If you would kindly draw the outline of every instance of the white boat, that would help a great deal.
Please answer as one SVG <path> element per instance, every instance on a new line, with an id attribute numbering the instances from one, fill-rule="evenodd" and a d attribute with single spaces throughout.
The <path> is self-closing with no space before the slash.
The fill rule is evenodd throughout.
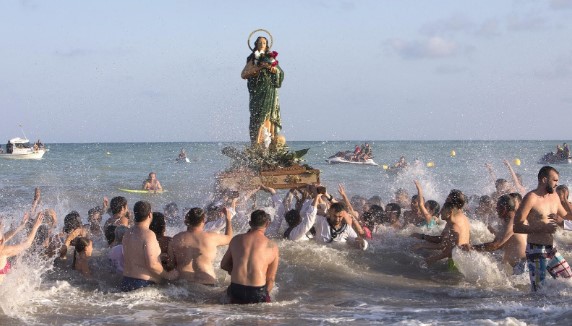
<path id="1" fill-rule="evenodd" d="M 326 162 L 327 162 L 331 164 L 350 164 L 365 165 L 378 166 L 378 164 L 371 159 L 367 159 L 363 161 L 357 161 L 347 160 L 341 157 L 334 157 L 327 158 Z"/>
<path id="2" fill-rule="evenodd" d="M 22 138 L 17 137 L 9 140 L 4 153 L 0 153 L 0 158 L 7 159 L 33 159 L 37 160 L 41 159 L 47 150 L 43 146 L 39 147 L 35 144 L 31 145 L 28 139 Z"/>

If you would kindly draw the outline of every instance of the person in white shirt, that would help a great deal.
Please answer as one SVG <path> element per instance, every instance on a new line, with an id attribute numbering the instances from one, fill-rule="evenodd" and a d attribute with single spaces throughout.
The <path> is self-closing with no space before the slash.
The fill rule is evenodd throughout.
<path id="1" fill-rule="evenodd" d="M 321 216 L 317 216 L 315 224 L 316 233 L 315 238 L 318 243 L 323 244 L 328 244 L 334 242 L 346 242 L 363 250 L 367 249 L 368 245 L 367 241 L 362 237 L 364 232 L 356 218 L 349 214 L 346 206 L 342 203 L 332 203 L 328 211 L 328 217 Z"/>

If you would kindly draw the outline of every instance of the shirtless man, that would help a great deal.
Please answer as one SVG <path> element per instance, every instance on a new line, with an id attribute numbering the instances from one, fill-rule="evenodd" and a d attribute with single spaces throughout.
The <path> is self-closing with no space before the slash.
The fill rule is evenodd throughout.
<path id="1" fill-rule="evenodd" d="M 473 246 L 473 249 L 480 251 L 494 251 L 502 248 L 504 250 L 503 263 L 509 264 L 513 270 L 513 275 L 518 275 L 525 272 L 526 260 L 526 234 L 513 233 L 513 227 L 517 206 L 516 201 L 509 195 L 502 195 L 497 202 L 496 209 L 499 217 L 502 221 L 500 232 L 497 233 L 493 242 Z"/>
<path id="2" fill-rule="evenodd" d="M 178 269 L 180 277 L 190 281 L 208 285 L 215 285 L 216 281 L 216 276 L 214 270 L 213 262 L 217 254 L 217 247 L 220 246 L 228 245 L 232 239 L 233 233 L 231 220 L 233 215 L 231 211 L 224 209 L 226 216 L 226 230 L 224 235 L 204 231 L 205 219 L 205 212 L 200 208 L 196 207 L 189 210 L 185 217 L 185 223 L 187 226 L 187 231 L 181 232 L 174 236 L 169 246 L 169 261 Z"/>
<path id="3" fill-rule="evenodd" d="M 156 177 L 156 173 L 152 171 L 149 175 L 148 179 L 145 180 L 143 186 L 143 190 L 147 190 L 156 192 L 160 192 L 163 190 L 161 185 L 159 181 Z"/>
<path id="4" fill-rule="evenodd" d="M 558 196 L 555 191 L 559 178 L 559 172 L 551 166 L 544 166 L 539 171 L 537 188 L 526 194 L 516 214 L 514 222 L 514 232 L 528 234 L 526 254 L 532 291 L 538 291 L 543 284 L 547 271 L 554 278 L 559 277 L 570 278 L 572 274 L 569 265 L 553 246 L 555 232 L 557 228 L 557 223 L 562 224 L 562 217 L 567 220 L 572 219 L 572 214 L 568 213 L 562 205 Z"/>
<path id="5" fill-rule="evenodd" d="M 134 204 L 134 215 L 135 225 L 125 233 L 122 241 L 124 257 L 124 266 L 123 277 L 120 288 L 123 292 L 127 292 L 158 283 L 163 278 L 170 280 L 178 278 L 178 271 L 175 270 L 168 272 L 164 270 L 160 259 L 161 249 L 154 233 L 149 228 L 152 218 L 151 204 L 145 201 L 140 201 Z"/>
<path id="6" fill-rule="evenodd" d="M 415 246 L 414 249 L 419 249 L 423 248 L 440 250 L 440 252 L 425 259 L 429 265 L 444 258 L 449 258 L 448 266 L 454 266 L 452 259 L 452 251 L 454 247 L 468 248 L 470 241 L 470 223 L 463 210 L 466 200 L 465 196 L 461 191 L 454 189 L 449 194 L 441 211 L 441 218 L 447 223 L 440 236 L 433 236 L 422 234 L 414 233 L 410 236 L 430 242 L 429 244 L 423 244 Z"/>
<path id="7" fill-rule="evenodd" d="M 237 236 L 232 239 L 228 249 L 221 261 L 221 268 L 227 271 L 231 276 L 231 283 L 227 290 L 231 303 L 240 304 L 245 304 L 266 302 L 270 302 L 270 298 L 269 294 L 273 288 L 279 261 L 279 251 L 277 245 L 265 236 L 265 232 L 270 223 L 271 219 L 269 215 L 262 210 L 257 210 L 251 213 L 249 224 L 251 228 L 249 232 Z"/>
<path id="8" fill-rule="evenodd" d="M 112 217 L 108 218 L 104 225 L 104 233 L 109 225 L 113 225 L 117 226 L 121 225 L 129 227 L 129 216 L 128 204 L 126 198 L 122 196 L 118 196 L 111 199 L 109 207 L 111 211 Z"/>

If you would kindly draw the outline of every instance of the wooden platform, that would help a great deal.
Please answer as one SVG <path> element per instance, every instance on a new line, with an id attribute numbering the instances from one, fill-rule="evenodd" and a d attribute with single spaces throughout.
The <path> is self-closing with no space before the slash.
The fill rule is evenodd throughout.
<path id="1" fill-rule="evenodd" d="M 286 168 L 280 168 L 270 171 L 263 171 L 258 173 L 248 170 L 239 170 L 221 173 L 216 176 L 217 182 L 217 186 L 223 189 L 231 189 L 236 190 L 251 189 L 262 185 L 277 189 L 287 189 L 299 187 L 311 184 L 315 184 L 320 182 L 320 171 L 316 169 L 308 169 L 299 165 Z"/>

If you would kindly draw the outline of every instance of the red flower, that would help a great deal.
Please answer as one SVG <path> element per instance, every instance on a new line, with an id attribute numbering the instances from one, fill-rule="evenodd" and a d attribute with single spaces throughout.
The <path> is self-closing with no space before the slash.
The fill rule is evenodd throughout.
<path id="1" fill-rule="evenodd" d="M 269 53 L 268 52 L 268 56 L 273 57 L 271 58 L 276 58 L 278 56 L 278 52 L 274 51 L 273 51 Z"/>
<path id="2" fill-rule="evenodd" d="M 276 60 L 273 62 L 272 62 L 271 66 L 274 67 L 278 65 L 278 61 Z"/>

